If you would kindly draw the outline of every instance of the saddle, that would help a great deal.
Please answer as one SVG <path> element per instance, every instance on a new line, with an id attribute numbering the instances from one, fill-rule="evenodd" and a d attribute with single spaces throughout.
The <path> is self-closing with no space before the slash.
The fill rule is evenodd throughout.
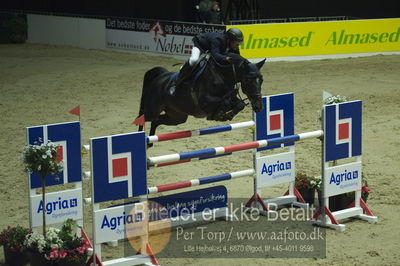
<path id="1" fill-rule="evenodd" d="M 192 67 L 190 66 L 188 61 L 184 64 L 180 70 L 177 78 L 176 85 L 177 86 L 185 82 L 191 84 L 192 86 L 201 75 L 204 71 L 207 65 L 210 55 L 208 54 L 202 54 L 197 64 Z"/>
<path id="2" fill-rule="evenodd" d="M 185 84 L 190 87 L 192 88 L 195 83 L 199 78 L 202 74 L 206 68 L 210 54 L 204 54 L 202 55 L 201 55 L 200 59 L 196 65 L 192 67 L 190 66 L 188 61 L 182 66 L 179 72 L 176 72 L 171 75 L 170 79 L 172 83 L 172 85 L 169 90 L 169 94 L 172 96 L 175 92 L 177 87 L 182 85 Z M 194 92 L 192 92 L 192 97 L 198 98 L 194 96 Z"/>
<path id="3" fill-rule="evenodd" d="M 206 116 L 208 120 L 224 121 L 231 120 L 239 111 L 243 110 L 245 106 L 244 102 L 236 97 L 236 93 L 230 94 L 223 96 L 218 96 L 206 95 L 200 103 L 197 95 L 194 90 L 194 86 L 197 80 L 201 77 L 209 63 L 211 56 L 210 54 L 202 54 L 200 59 L 196 65 L 191 68 L 188 62 L 186 62 L 181 69 L 180 72 L 174 73 L 171 77 L 172 85 L 169 90 L 170 95 L 174 94 L 178 86 L 183 86 L 191 90 L 191 94 L 194 104 L 204 110 L 214 110 Z"/>

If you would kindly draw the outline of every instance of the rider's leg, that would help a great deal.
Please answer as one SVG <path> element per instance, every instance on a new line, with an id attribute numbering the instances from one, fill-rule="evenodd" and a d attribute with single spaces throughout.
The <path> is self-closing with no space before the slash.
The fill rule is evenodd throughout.
<path id="1" fill-rule="evenodd" d="M 200 58 L 201 53 L 200 49 L 195 46 L 193 46 L 191 53 L 191 55 L 189 59 L 189 64 L 192 68 L 195 64 L 196 65 Z"/>
<path id="2" fill-rule="evenodd" d="M 179 72 L 179 74 L 178 78 L 176 82 L 176 86 L 180 85 L 183 81 L 189 77 L 192 72 L 193 68 L 198 62 L 200 58 L 201 53 L 200 49 L 194 46 L 193 46 L 191 55 L 188 61 L 182 67 Z"/>

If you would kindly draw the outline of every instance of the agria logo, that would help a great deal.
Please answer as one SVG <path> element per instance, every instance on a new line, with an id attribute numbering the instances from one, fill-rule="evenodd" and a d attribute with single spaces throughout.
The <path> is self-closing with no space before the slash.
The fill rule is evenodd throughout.
<path id="1" fill-rule="evenodd" d="M 41 199 L 36 213 L 40 213 L 45 209 L 46 214 L 52 214 L 53 212 L 68 209 L 74 208 L 78 207 L 78 202 L 77 198 L 66 199 L 62 199 L 60 196 L 56 201 L 51 202 L 47 202 L 45 206 L 43 206 L 43 202 Z"/>
<path id="2" fill-rule="evenodd" d="M 294 96 L 292 92 L 287 94 L 283 94 L 271 96 L 263 97 L 263 110 L 256 114 L 256 140 L 268 139 L 292 135 L 294 134 Z M 277 148 L 285 146 L 290 146 L 294 143 L 286 143 L 284 144 L 272 146 L 265 148 L 258 149 L 258 151 L 269 149 Z"/>
<path id="3" fill-rule="evenodd" d="M 94 203 L 115 200 L 124 199 L 135 196 L 139 196 L 147 193 L 146 172 L 145 137 L 143 132 L 139 132 L 128 134 L 111 136 L 91 139 L 92 173 L 94 196 Z"/>
<path id="4" fill-rule="evenodd" d="M 324 109 L 325 117 L 324 121 L 325 143 L 325 162 L 362 155 L 362 101 L 355 101 L 353 102 L 349 102 L 325 106 Z"/>
<path id="5" fill-rule="evenodd" d="M 279 160 L 272 164 L 267 165 L 269 164 L 264 163 L 262 167 L 261 174 L 266 174 L 270 176 L 277 172 L 281 172 L 292 169 L 292 163 L 291 161 L 287 161 L 281 162 Z"/>

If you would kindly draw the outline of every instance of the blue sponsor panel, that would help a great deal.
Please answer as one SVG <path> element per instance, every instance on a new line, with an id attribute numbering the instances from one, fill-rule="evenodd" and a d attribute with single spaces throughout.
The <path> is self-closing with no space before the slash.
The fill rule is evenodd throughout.
<path id="1" fill-rule="evenodd" d="M 324 106 L 325 120 L 324 124 L 325 142 L 325 162 L 358 156 L 362 154 L 362 101 L 355 101 L 353 102 L 349 102 Z"/>
<path id="2" fill-rule="evenodd" d="M 96 203 L 115 200 L 125 199 L 136 196 L 147 194 L 146 150 L 145 141 L 145 136 L 144 132 L 137 132 L 135 133 L 97 138 L 91 139 L 91 155 L 93 191 L 94 201 Z"/>
<path id="3" fill-rule="evenodd" d="M 61 145 L 60 149 L 61 153 L 60 158 L 64 164 L 64 170 L 59 174 L 58 179 L 50 175 L 46 177 L 46 186 L 49 186 L 82 181 L 81 152 L 80 122 L 69 122 L 67 123 L 46 125 L 42 126 L 30 127 L 27 128 L 27 142 L 32 145 L 42 143 L 49 140 L 57 144 Z M 37 174 L 30 174 L 30 188 L 32 189 L 41 187 L 41 177 Z"/>
<path id="4" fill-rule="evenodd" d="M 262 111 L 256 114 L 256 140 L 260 140 L 288 136 L 294 134 L 294 93 L 289 93 L 287 94 L 283 94 L 263 97 L 263 105 L 264 107 Z M 290 146 L 294 145 L 294 142 L 285 143 L 257 149 L 257 151 L 279 148 L 285 146 Z"/>
<path id="5" fill-rule="evenodd" d="M 167 218 L 175 218 L 183 215 L 187 215 L 202 212 L 205 210 L 212 210 L 227 207 L 228 195 L 227 190 L 225 186 L 217 186 L 213 187 L 185 192 L 164 196 L 149 199 L 150 201 L 155 202 L 164 208 L 160 214 L 158 214 L 153 210 L 151 210 L 150 221 L 154 221 Z"/>

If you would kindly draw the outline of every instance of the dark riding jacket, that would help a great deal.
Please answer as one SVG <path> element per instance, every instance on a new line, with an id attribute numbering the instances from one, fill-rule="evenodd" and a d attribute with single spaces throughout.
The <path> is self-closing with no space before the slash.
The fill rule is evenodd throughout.
<path id="1" fill-rule="evenodd" d="M 222 63 L 226 57 L 225 53 L 229 51 L 227 50 L 228 46 L 228 43 L 226 38 L 224 34 L 212 32 L 208 33 L 204 33 L 196 36 L 192 39 L 195 46 L 196 47 L 200 49 L 202 53 L 206 52 L 206 51 L 210 52 L 213 57 L 219 62 Z M 240 54 L 239 51 L 230 51 L 228 52 L 233 52 L 239 54 Z"/>

